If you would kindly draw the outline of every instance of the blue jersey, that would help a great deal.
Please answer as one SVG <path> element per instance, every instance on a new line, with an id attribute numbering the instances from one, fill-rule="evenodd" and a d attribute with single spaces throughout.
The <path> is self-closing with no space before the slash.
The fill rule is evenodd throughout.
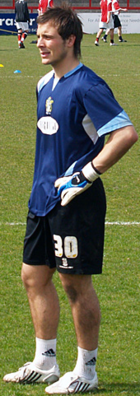
<path id="1" fill-rule="evenodd" d="M 34 176 L 32 190 L 29 202 L 29 207 L 30 211 L 38 216 L 45 216 L 56 204 L 60 198 L 57 194 L 57 190 L 54 186 L 55 180 L 64 175 L 70 175 L 76 171 L 80 171 L 87 163 L 96 157 L 103 147 L 105 135 L 124 126 L 132 124 L 127 115 L 115 99 L 113 93 L 105 82 L 91 70 L 80 63 L 75 69 L 65 75 L 56 82 L 53 71 L 44 76 L 39 82 L 37 86 L 37 127 L 36 150 Z"/>

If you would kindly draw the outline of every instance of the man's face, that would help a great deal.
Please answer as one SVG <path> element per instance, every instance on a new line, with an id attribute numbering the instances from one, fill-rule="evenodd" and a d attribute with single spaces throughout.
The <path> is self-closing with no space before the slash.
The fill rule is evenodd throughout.
<path id="1" fill-rule="evenodd" d="M 37 30 L 37 38 L 38 36 L 37 46 L 39 49 L 42 61 L 43 64 L 46 65 L 50 64 L 53 66 L 60 64 L 66 57 L 67 55 L 67 49 L 66 40 L 65 42 L 59 34 L 58 35 L 57 28 L 51 23 L 53 22 L 48 22 L 44 24 L 39 24 Z"/>

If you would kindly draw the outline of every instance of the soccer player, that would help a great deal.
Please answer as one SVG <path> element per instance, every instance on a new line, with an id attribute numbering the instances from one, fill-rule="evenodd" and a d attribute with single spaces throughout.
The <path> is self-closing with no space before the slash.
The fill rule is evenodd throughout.
<path id="1" fill-rule="evenodd" d="M 119 42 L 127 42 L 127 40 L 124 40 L 122 37 L 122 27 L 121 22 L 119 16 L 120 11 L 126 12 L 127 10 L 127 8 L 121 8 L 119 4 L 118 0 L 112 0 L 112 7 L 113 15 L 114 25 L 114 29 L 117 28 L 118 28 L 118 38 Z M 109 30 L 108 28 L 105 34 L 102 38 L 104 42 L 107 42 L 107 37 L 110 32 L 110 28 Z"/>
<path id="2" fill-rule="evenodd" d="M 30 21 L 29 11 L 28 9 L 27 2 L 23 0 L 18 0 L 15 5 L 15 13 L 16 27 L 18 31 L 18 43 L 19 49 L 25 49 L 24 42 L 28 34 L 29 27 L 28 24 Z"/>
<path id="3" fill-rule="evenodd" d="M 104 29 L 109 29 L 110 35 L 110 45 L 116 45 L 114 42 L 114 23 L 112 15 L 112 0 L 102 0 L 100 1 L 101 15 L 99 25 L 99 30 L 96 37 L 95 44 L 97 46 L 99 46 L 99 40 L 102 33 Z"/>
<path id="4" fill-rule="evenodd" d="M 106 206 L 105 194 L 102 181 L 102 174 L 112 167 L 130 148 L 138 139 L 137 134 L 128 116 L 116 100 L 112 92 L 106 83 L 90 69 L 80 62 L 82 31 L 81 21 L 71 8 L 64 6 L 51 8 L 38 17 L 37 42 L 43 66 L 52 65 L 52 70 L 39 80 L 37 87 L 37 126 L 36 149 L 34 177 L 32 190 L 29 202 L 29 209 L 26 232 L 24 243 L 24 253 L 22 271 L 22 277 L 28 296 L 36 337 L 36 350 L 33 362 L 27 363 L 16 372 L 4 376 L 4 381 L 8 382 L 27 383 L 40 382 L 53 383 L 44 390 L 49 394 L 64 394 L 91 391 L 98 386 L 96 367 L 100 320 L 100 310 L 98 298 L 92 283 L 92 274 L 98 274 L 102 273 L 105 216 Z M 68 297 L 72 313 L 77 340 L 78 354 L 75 368 L 59 379 L 60 373 L 56 358 L 56 345 L 59 316 L 59 302 L 56 289 L 53 282 L 53 275 L 57 269 L 62 285 Z M 105 135 L 109 135 L 107 142 L 104 145 Z"/>
<path id="5" fill-rule="evenodd" d="M 39 0 L 38 13 L 40 15 L 45 12 L 48 8 L 53 7 L 53 0 Z"/>

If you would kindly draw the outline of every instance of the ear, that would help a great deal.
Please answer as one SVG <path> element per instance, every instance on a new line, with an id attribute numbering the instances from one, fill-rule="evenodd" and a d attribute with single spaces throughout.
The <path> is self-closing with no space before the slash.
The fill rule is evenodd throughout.
<path id="1" fill-rule="evenodd" d="M 70 35 L 70 36 L 67 40 L 67 46 L 69 47 L 73 47 L 76 39 L 76 36 L 74 35 Z"/>

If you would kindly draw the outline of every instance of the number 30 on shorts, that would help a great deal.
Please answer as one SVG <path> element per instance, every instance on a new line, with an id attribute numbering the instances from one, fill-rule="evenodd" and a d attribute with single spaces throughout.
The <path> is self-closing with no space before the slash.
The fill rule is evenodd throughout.
<path id="1" fill-rule="evenodd" d="M 76 238 L 77 237 L 71 236 L 66 236 L 63 241 L 62 237 L 61 239 L 61 236 L 57 235 L 54 234 L 53 236 L 54 242 L 55 254 L 57 257 L 61 257 L 65 256 L 67 258 L 76 258 L 78 255 L 78 242 Z"/>

